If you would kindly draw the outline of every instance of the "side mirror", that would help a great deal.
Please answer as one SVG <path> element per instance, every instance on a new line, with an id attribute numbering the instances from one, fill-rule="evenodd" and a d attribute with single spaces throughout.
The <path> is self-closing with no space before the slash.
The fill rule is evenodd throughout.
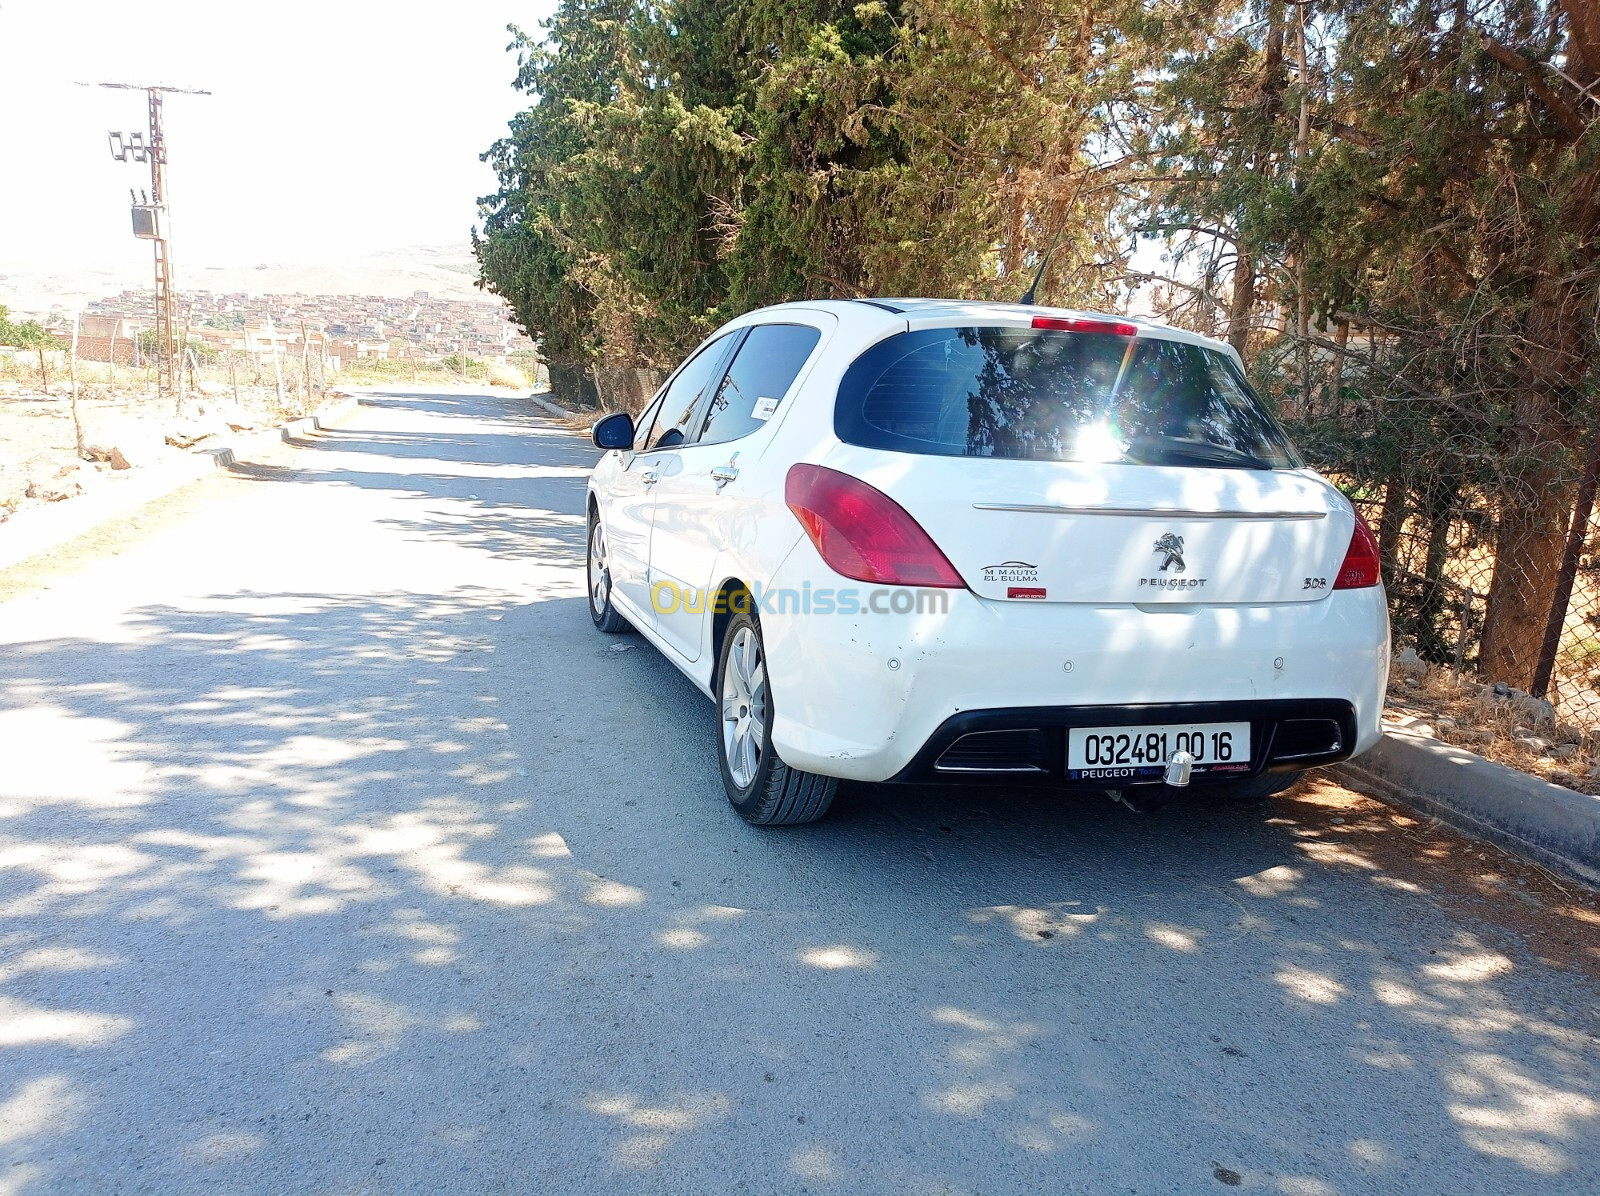
<path id="1" fill-rule="evenodd" d="M 624 411 L 606 416 L 595 423 L 591 431 L 592 440 L 595 446 L 602 449 L 630 449 L 633 443 L 635 431 L 631 415 Z"/>

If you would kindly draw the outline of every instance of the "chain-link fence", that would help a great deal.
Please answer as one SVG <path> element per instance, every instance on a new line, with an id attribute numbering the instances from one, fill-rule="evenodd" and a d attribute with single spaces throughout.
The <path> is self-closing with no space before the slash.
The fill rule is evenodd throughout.
<path id="1" fill-rule="evenodd" d="M 1413 647 L 1424 661 L 1546 696 L 1568 717 L 1600 725 L 1600 525 L 1592 509 L 1592 421 L 1585 396 L 1562 394 L 1537 405 L 1512 386 L 1497 391 L 1440 345 L 1365 346 L 1361 369 L 1319 346 L 1315 355 L 1300 356 L 1286 338 L 1275 359 L 1264 353 L 1257 366 L 1304 455 L 1347 493 L 1378 536 L 1396 645 Z"/>

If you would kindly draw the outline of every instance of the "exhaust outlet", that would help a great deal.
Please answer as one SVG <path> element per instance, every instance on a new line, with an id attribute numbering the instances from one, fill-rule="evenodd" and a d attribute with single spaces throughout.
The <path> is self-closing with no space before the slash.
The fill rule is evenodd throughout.
<path id="1" fill-rule="evenodd" d="M 1168 786 L 1183 787 L 1189 785 L 1195 756 L 1186 751 L 1179 751 L 1174 753 L 1165 767 L 1163 779 Z"/>
<path id="2" fill-rule="evenodd" d="M 1109 789 L 1105 791 L 1111 799 L 1137 814 L 1153 813 L 1168 804 L 1172 796 L 1170 790 L 1158 784 L 1144 784 L 1124 789 Z"/>

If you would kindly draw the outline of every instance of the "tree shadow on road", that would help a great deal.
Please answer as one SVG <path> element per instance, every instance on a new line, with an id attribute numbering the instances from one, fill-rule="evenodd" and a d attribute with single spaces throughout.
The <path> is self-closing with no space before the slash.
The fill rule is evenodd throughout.
<path id="1" fill-rule="evenodd" d="M 1042 792 L 869 788 L 848 793 L 836 818 L 808 830 L 764 834 L 742 826 L 722 802 L 710 762 L 711 706 L 638 638 L 594 636 L 577 598 L 522 605 L 472 591 L 453 594 L 218 594 L 204 611 L 139 609 L 120 644 L 63 640 L 16 645 L 0 672 L 8 741 L 29 746 L 4 783 L 5 1069 L 15 1159 L 46 1188 L 79 1181 L 107 1138 L 197 1187 L 239 1179 L 292 1152 L 304 1126 L 340 1141 L 371 1131 L 371 1148 L 334 1152 L 305 1176 L 311 1187 L 356 1183 L 353 1157 L 381 1157 L 417 1176 L 501 1176 L 482 1144 L 530 1134 L 590 1144 L 589 1176 L 598 1187 L 686 1173 L 728 1134 L 767 1142 L 784 1183 L 892 1188 L 892 1174 L 975 1187 L 1000 1158 L 1017 1191 L 1111 1164 L 1134 1124 L 1152 1145 L 1131 1173 L 1152 1184 L 1208 1165 L 1315 1180 L 1294 1162 L 1311 1150 L 1335 1173 L 1404 1177 L 1419 1161 L 1547 1186 L 1582 1171 L 1594 1128 L 1592 1010 L 1543 1008 L 1520 988 L 1512 959 L 1436 918 L 1424 896 L 1397 889 L 1356 925 L 1336 913 L 1369 877 L 1317 864 L 1278 817 L 1194 806 L 1139 820 L 1108 803 Z M 243 1105 L 196 1081 L 216 1071 L 247 1074 Z M 872 1095 L 849 1131 L 837 1119 L 844 1092 Z M 565 1169 L 551 1157 L 528 1172 L 555 1184 Z M 397 1093 L 408 1111 L 401 1127 L 383 1111 Z"/>
<path id="2" fill-rule="evenodd" d="M 309 468 L 255 476 L 263 486 L 338 484 L 399 494 L 416 515 L 386 521 L 400 537 L 532 567 L 566 566 L 572 580 L 540 597 L 440 579 L 435 592 L 249 590 L 127 611 L 115 636 L 8 641 L 0 665 L 0 1161 L 13 1188 L 81 1189 L 722 1191 L 933 1191 L 1196 1190 L 1223 1181 L 1283 1192 L 1416 1189 L 1593 1190 L 1599 1108 L 1594 990 L 1452 914 L 1426 881 L 1316 818 L 1309 793 L 1259 810 L 1184 804 L 1143 820 L 1100 798 L 1027 790 L 849 787 L 827 822 L 773 833 L 745 827 L 725 804 L 712 760 L 712 705 L 638 636 L 594 633 L 581 593 L 581 476 L 464 478 L 466 465 L 419 474 L 314 456 Z"/>

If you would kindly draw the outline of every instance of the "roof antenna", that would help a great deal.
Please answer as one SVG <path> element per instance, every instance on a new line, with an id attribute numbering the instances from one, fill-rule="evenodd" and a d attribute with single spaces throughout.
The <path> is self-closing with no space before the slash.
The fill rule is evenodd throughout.
<path id="1" fill-rule="evenodd" d="M 1031 305 L 1035 303 L 1035 295 L 1043 274 L 1054 251 L 1055 246 L 1051 246 L 1051 248 L 1045 251 L 1038 268 L 1029 286 L 1018 302 L 1022 305 Z"/>

